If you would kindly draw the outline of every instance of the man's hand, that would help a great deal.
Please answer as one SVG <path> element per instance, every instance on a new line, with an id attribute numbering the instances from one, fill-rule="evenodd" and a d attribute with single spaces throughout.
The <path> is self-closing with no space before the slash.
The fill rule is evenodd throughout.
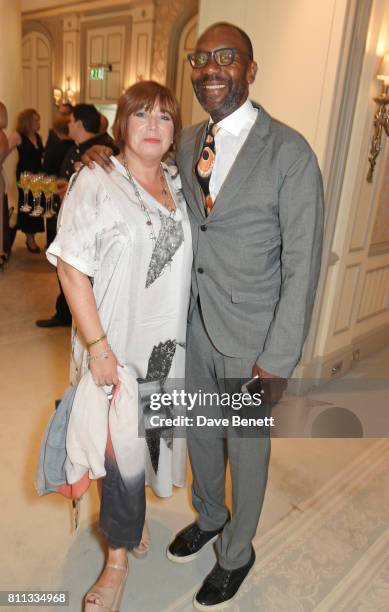
<path id="1" fill-rule="evenodd" d="M 114 167 L 109 157 L 113 154 L 113 150 L 109 147 L 102 145 L 94 145 L 85 152 L 81 159 L 83 164 L 87 166 L 91 169 L 95 168 L 94 167 L 94 163 L 103 168 L 106 172 L 110 173 Z"/>
<path id="2" fill-rule="evenodd" d="M 262 398 L 264 402 L 274 405 L 279 402 L 287 385 L 287 380 L 266 371 L 256 364 L 252 367 L 252 377 L 258 376 L 261 379 L 263 394 Z"/>
<path id="3" fill-rule="evenodd" d="M 56 180 L 58 194 L 61 200 L 62 201 L 66 193 L 68 185 L 68 181 L 65 179 L 60 178 Z"/>

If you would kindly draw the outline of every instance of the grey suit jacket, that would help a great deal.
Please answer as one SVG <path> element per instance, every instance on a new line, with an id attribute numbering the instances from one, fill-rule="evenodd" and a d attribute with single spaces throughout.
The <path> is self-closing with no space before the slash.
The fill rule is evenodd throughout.
<path id="1" fill-rule="evenodd" d="M 320 267 L 323 220 L 323 200 L 321 175 L 315 155 L 303 137 L 290 128 L 273 119 L 260 107 L 257 119 L 235 161 L 215 201 L 210 217 L 205 216 L 201 191 L 193 168 L 199 156 L 207 122 L 183 130 L 177 152 L 177 161 L 190 215 L 194 253 L 192 276 L 192 290 L 189 319 L 199 296 L 206 329 L 215 347 L 224 355 L 238 357 L 254 355 L 254 360 L 265 370 L 280 376 L 288 377 L 298 362 L 309 325 Z"/>

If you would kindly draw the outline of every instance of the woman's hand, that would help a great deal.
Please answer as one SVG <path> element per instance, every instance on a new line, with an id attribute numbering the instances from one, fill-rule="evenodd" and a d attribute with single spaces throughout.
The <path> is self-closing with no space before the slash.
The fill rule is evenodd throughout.
<path id="1" fill-rule="evenodd" d="M 119 381 L 117 367 L 118 369 L 118 363 L 114 354 L 107 345 L 102 346 L 100 344 L 90 348 L 90 356 L 89 367 L 94 381 L 97 386 L 112 385 L 117 385 Z M 107 354 L 107 358 L 103 356 Z"/>

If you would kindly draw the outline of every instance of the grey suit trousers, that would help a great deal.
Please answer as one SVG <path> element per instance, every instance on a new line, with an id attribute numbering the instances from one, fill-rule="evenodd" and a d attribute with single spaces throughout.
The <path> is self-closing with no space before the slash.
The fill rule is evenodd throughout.
<path id="1" fill-rule="evenodd" d="M 251 553 L 251 542 L 256 532 L 265 492 L 270 454 L 270 435 L 244 437 L 236 434 L 231 426 L 226 428 L 198 427 L 187 428 L 188 447 L 193 475 L 192 502 L 199 515 L 198 524 L 202 530 L 217 530 L 228 520 L 228 512 L 225 502 L 225 482 L 227 460 L 229 464 L 232 484 L 232 515 L 216 544 L 216 550 L 220 565 L 226 569 L 235 569 L 244 565 L 249 561 Z M 202 317 L 199 302 L 197 302 L 188 328 L 186 386 L 188 391 L 192 393 L 202 391 L 219 394 L 240 392 L 242 380 L 251 378 L 251 372 L 257 356 L 253 354 L 243 358 L 228 357 L 219 352 L 213 345 L 206 331 Z M 203 407 L 196 405 L 189 416 L 193 417 L 196 423 L 196 413 L 216 417 L 226 416 L 226 409 L 222 407 Z"/>

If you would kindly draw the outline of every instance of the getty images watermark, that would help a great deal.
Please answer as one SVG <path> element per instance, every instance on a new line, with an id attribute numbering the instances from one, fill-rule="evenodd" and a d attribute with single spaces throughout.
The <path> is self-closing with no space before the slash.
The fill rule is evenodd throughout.
<path id="1" fill-rule="evenodd" d="M 215 393 L 200 391 L 192 393 L 181 390 L 172 390 L 171 392 L 151 393 L 149 397 L 148 408 L 156 413 L 150 416 L 150 427 L 189 427 L 193 426 L 202 427 L 236 426 L 251 427 L 274 427 L 274 417 L 269 416 L 261 417 L 249 417 L 238 414 L 220 417 L 212 417 L 201 414 L 196 414 L 195 418 L 187 415 L 166 416 L 163 409 L 170 408 L 184 408 L 190 412 L 196 405 L 197 409 L 203 407 L 207 408 L 219 406 L 238 411 L 244 408 L 259 408 L 262 404 L 261 392 L 251 394 L 247 393 Z M 162 410 L 162 414 L 157 413 Z"/>

